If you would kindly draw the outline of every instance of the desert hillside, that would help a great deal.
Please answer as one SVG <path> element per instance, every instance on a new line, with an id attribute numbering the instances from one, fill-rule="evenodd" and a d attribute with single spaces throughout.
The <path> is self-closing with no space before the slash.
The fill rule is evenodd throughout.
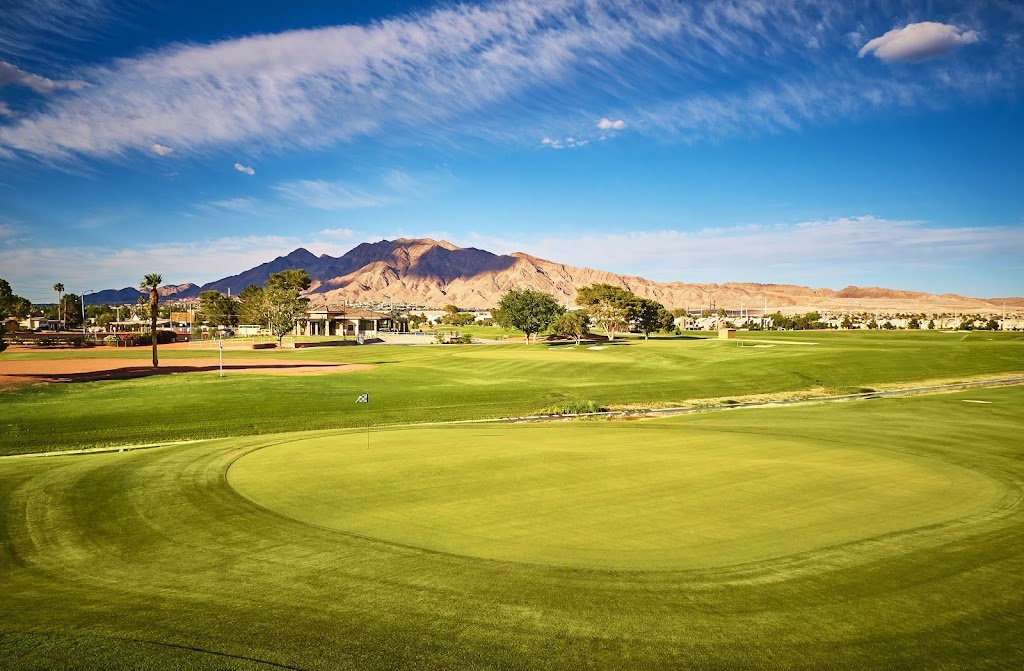
<path id="1" fill-rule="evenodd" d="M 340 257 L 317 256 L 302 248 L 238 274 L 197 287 L 194 283 L 160 288 L 165 300 L 198 296 L 200 291 L 215 290 L 236 295 L 249 284 L 261 286 L 271 273 L 291 268 L 305 268 L 314 282 L 309 293 L 315 304 L 381 301 L 441 307 L 450 303 L 466 309 L 492 308 L 506 291 L 515 287 L 527 287 L 552 294 L 562 303 L 571 303 L 578 287 L 599 282 L 624 287 L 640 296 L 655 299 L 670 308 L 722 308 L 733 311 L 743 307 L 758 315 L 766 306 L 769 312 L 793 313 L 821 309 L 939 313 L 946 312 L 979 312 L 1020 311 L 1024 306 L 1024 298 L 970 298 L 953 294 L 941 295 L 875 287 L 849 286 L 839 290 L 782 284 L 735 283 L 659 283 L 643 278 L 557 263 L 522 253 L 500 255 L 474 248 L 460 248 L 446 241 L 407 238 L 360 244 Z M 141 293 L 135 288 L 91 294 L 88 302 L 133 302 Z"/>
<path id="2" fill-rule="evenodd" d="M 669 307 L 714 307 L 736 310 L 742 306 L 760 311 L 767 301 L 769 311 L 796 312 L 822 308 L 870 311 L 875 310 L 899 310 L 931 312 L 1002 309 L 1001 299 L 976 299 L 950 294 L 938 295 L 873 287 L 847 287 L 837 291 L 826 288 L 818 289 L 794 285 L 746 283 L 705 284 L 676 282 L 658 283 L 644 278 L 561 264 L 522 253 L 499 255 L 473 248 L 460 248 L 448 242 L 425 239 L 402 239 L 361 244 L 341 257 L 320 256 L 313 262 L 306 250 L 297 250 L 314 281 L 310 294 L 316 303 L 378 300 L 441 306 L 451 303 L 464 308 L 492 308 L 506 291 L 520 285 L 547 292 L 564 302 L 572 303 L 577 287 L 599 282 L 625 287 L 642 297 L 652 298 Z M 267 267 L 287 265 L 288 257 L 281 257 Z M 1014 307 L 1013 299 L 1007 299 L 1007 307 Z"/>

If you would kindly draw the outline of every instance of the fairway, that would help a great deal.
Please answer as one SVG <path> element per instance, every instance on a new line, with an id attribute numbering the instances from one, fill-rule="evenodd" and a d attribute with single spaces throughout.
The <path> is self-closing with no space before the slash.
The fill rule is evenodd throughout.
<path id="1" fill-rule="evenodd" d="M 119 453 L 0 460 L 0 661 L 18 669 L 360 669 L 891 669 L 1007 669 L 1024 667 L 1019 631 L 1024 627 L 1023 386 L 917 397 L 708 413 L 648 421 L 395 428 L 371 433 L 349 429 L 233 438 Z"/>
<path id="2" fill-rule="evenodd" d="M 257 352 L 225 352 L 225 378 L 214 374 L 153 375 L 138 378 L 0 387 L 0 454 L 314 430 L 531 415 L 571 402 L 591 402 L 600 407 L 663 407 L 711 399 L 734 399 L 757 394 L 821 395 L 851 393 L 873 388 L 1024 374 L 1024 335 L 1012 333 L 864 332 L 771 332 L 770 340 L 818 345 L 757 347 L 759 332 L 728 341 L 690 337 L 651 339 L 622 338 L 601 350 L 542 345 L 373 346 L 269 351 L 262 353 L 275 364 L 345 364 L 346 373 L 315 376 L 236 374 L 233 362 L 264 358 Z M 147 351 L 92 349 L 3 353 L 9 366 L 37 366 L 41 370 L 62 360 L 122 359 L 148 369 Z M 161 354 L 162 365 L 172 369 L 177 361 L 199 357 L 198 351 L 170 350 Z M 354 404 L 356 396 L 369 392 L 371 404 Z M 218 355 L 208 352 L 210 371 L 217 369 Z"/>
<path id="3" fill-rule="evenodd" d="M 369 450 L 364 433 L 350 433 L 277 444 L 244 456 L 231 467 L 227 479 L 236 490 L 258 504 L 304 522 L 407 545 L 472 557 L 580 567 L 643 570 L 675 570 L 713 567 L 775 558 L 953 520 L 984 512 L 1007 493 L 999 481 L 937 459 L 887 450 L 884 446 L 745 433 L 694 429 L 691 422 L 675 420 L 639 423 L 590 422 L 563 424 L 424 427 L 372 433 Z"/>

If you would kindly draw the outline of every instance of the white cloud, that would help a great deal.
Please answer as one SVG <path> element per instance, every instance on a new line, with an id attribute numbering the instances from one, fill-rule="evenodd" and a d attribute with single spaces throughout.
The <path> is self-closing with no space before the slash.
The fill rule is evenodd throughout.
<path id="1" fill-rule="evenodd" d="M 354 230 L 349 228 L 337 228 L 333 229 L 325 229 L 320 231 L 319 235 L 327 238 L 348 239 L 352 238 L 355 234 Z"/>
<path id="2" fill-rule="evenodd" d="M 255 170 L 250 166 L 246 166 L 236 162 L 234 165 L 234 169 L 238 171 L 251 176 L 255 174 Z"/>
<path id="3" fill-rule="evenodd" d="M 635 15 L 598 3 L 558 0 L 542 5 L 526 0 L 510 0 L 481 6 L 463 5 L 362 26 L 348 25 L 245 37 L 206 45 L 178 45 L 88 69 L 83 74 L 95 86 L 59 100 L 16 125 L 0 128 L 0 147 L 34 156 L 65 159 L 79 155 L 114 157 L 139 148 L 139 140 L 174 137 L 178 150 L 193 151 L 246 142 L 274 146 L 322 146 L 396 126 L 433 132 L 446 122 L 512 100 L 508 115 L 530 100 L 530 89 L 549 88 L 601 53 L 615 58 L 630 48 L 664 39 L 678 30 L 681 19 L 667 8 L 636 2 Z"/>
<path id="4" fill-rule="evenodd" d="M 919 22 L 888 31 L 883 35 L 867 42 L 857 54 L 861 58 L 870 53 L 885 61 L 900 61 L 919 62 L 944 55 L 962 46 L 975 43 L 981 39 L 977 31 L 963 29 L 953 25 L 931 22 Z"/>
<path id="5" fill-rule="evenodd" d="M 517 239 L 471 234 L 465 244 L 477 246 L 499 253 L 522 251 L 544 258 L 573 265 L 638 275 L 663 281 L 795 281 L 814 283 L 828 277 L 839 277 L 841 283 L 876 283 L 879 275 L 895 268 L 928 267 L 951 268 L 1002 259 L 1016 259 L 1024 255 L 1024 227 L 940 227 L 917 221 L 888 220 L 868 215 L 788 224 L 712 228 L 694 232 L 670 230 L 532 237 Z"/>
<path id="6" fill-rule="evenodd" d="M 614 121 L 607 118 L 602 118 L 597 122 L 597 127 L 601 130 L 620 130 L 625 128 L 626 124 L 624 120 L 620 119 Z"/>
<path id="7" fill-rule="evenodd" d="M 851 116 L 895 106 L 907 108 L 929 98 L 931 83 L 924 81 L 899 81 L 859 76 L 836 67 L 829 75 L 805 80 L 795 80 L 723 95 L 699 94 L 637 112 L 637 124 L 642 124 L 647 132 L 657 131 L 663 140 L 680 139 L 687 142 L 696 142 L 710 137 L 714 138 L 794 131 L 809 123 L 827 123 Z M 978 82 L 976 78 L 963 72 L 960 77 L 946 81 L 947 93 L 956 92 L 967 95 Z"/>
<path id="8" fill-rule="evenodd" d="M 877 108 L 947 104 L 963 91 L 975 97 L 1013 95 L 1020 87 L 1024 46 L 1005 41 L 1001 58 L 924 82 L 899 72 L 866 74 L 833 52 L 845 49 L 844 34 L 869 34 L 862 2 L 838 3 L 833 0 L 784 0 L 743 3 L 727 0 L 688 3 L 671 0 L 498 0 L 486 3 L 455 4 L 363 25 L 346 25 L 244 37 L 207 44 L 173 44 L 144 54 L 81 68 L 75 75 L 91 86 L 48 99 L 43 106 L 0 127 L 0 154 L 68 161 L 77 157 L 118 158 L 135 151 L 145 151 L 162 138 L 174 138 L 177 153 L 192 154 L 233 147 L 271 151 L 330 146 L 373 134 L 402 142 L 410 134 L 416 143 L 472 137 L 520 144 L 536 128 L 564 128 L 556 135 L 579 137 L 589 129 L 610 134 L 627 128 L 665 140 L 678 140 L 665 126 L 683 127 L 686 140 L 766 128 L 757 121 L 769 115 L 787 118 L 773 128 L 788 128 L 862 113 L 869 98 Z M 795 88 L 827 102 L 827 114 L 786 94 Z M 994 41 L 1021 29 L 1019 18 L 989 28 Z M 671 109 L 682 110 L 683 119 L 649 123 Z M 830 96 L 837 83 L 849 83 L 850 99 Z M 623 118 L 601 117 L 587 110 L 622 110 Z M 953 39 L 963 42 L 977 36 L 962 30 Z M 879 96 L 877 88 L 898 92 L 894 97 Z M 771 110 L 773 97 L 788 107 Z M 39 0 L 47 4 L 69 4 L 63 0 Z M 771 92 L 759 101 L 752 92 Z"/>
<path id="9" fill-rule="evenodd" d="M 10 237 L 14 235 L 14 231 L 13 227 L 4 224 L 0 224 L 0 238 Z"/>
<path id="10" fill-rule="evenodd" d="M 712 228 L 695 232 L 664 230 L 506 238 L 489 235 L 455 235 L 450 231 L 396 231 L 388 237 L 430 237 L 500 253 L 523 251 L 552 261 L 634 275 L 662 281 L 736 281 L 791 282 L 838 289 L 847 284 L 873 285 L 888 284 L 893 288 L 914 288 L 886 273 L 931 271 L 930 279 L 915 280 L 921 290 L 963 292 L 979 263 L 998 269 L 1009 263 L 1005 275 L 1013 279 L 1010 268 L 1024 255 L 1024 227 L 935 226 L 920 222 L 860 216 L 786 224 Z M 32 300 L 48 300 L 54 277 L 60 277 L 66 285 L 101 289 L 134 286 L 145 273 L 161 272 L 169 283 L 196 282 L 202 284 L 249 269 L 302 246 L 317 254 L 342 255 L 361 239 L 355 232 L 341 227 L 306 236 L 268 236 L 228 237 L 190 242 L 168 242 L 112 251 L 108 246 L 32 246 L 19 242 L 4 251 L 4 277 L 17 286 L 39 287 L 41 292 L 18 291 Z"/>
<path id="11" fill-rule="evenodd" d="M 291 201 L 310 207 L 327 211 L 379 207 L 391 202 L 390 198 L 372 194 L 344 182 L 320 180 L 298 180 L 277 185 L 273 187 Z"/>
<path id="12" fill-rule="evenodd" d="M 112 0 L 3 0 L 3 19 L 0 23 L 0 53 L 30 57 L 40 53 L 52 52 L 55 47 L 67 48 L 67 42 L 79 40 L 96 30 L 112 17 Z"/>
<path id="13" fill-rule="evenodd" d="M 151 148 L 152 152 L 160 156 L 166 156 L 174 152 L 173 148 L 158 143 L 154 143 Z"/>
<path id="14" fill-rule="evenodd" d="M 558 150 L 566 148 L 572 149 L 581 148 L 587 146 L 591 141 L 572 137 L 568 137 L 563 140 L 558 139 L 544 138 L 541 142 L 542 147 Z"/>
<path id="15" fill-rule="evenodd" d="M 29 287 L 19 293 L 34 301 L 51 300 L 53 277 L 59 277 L 66 286 L 102 289 L 135 286 L 146 273 L 160 272 L 168 284 L 191 282 L 202 284 L 235 274 L 271 260 L 302 246 L 317 254 L 341 255 L 351 248 L 352 244 L 339 236 L 274 236 L 225 237 L 191 242 L 165 242 L 128 249 L 112 250 L 106 246 L 32 246 L 19 244 L 4 251 L 4 277 L 16 286 Z M 40 288 L 34 294 L 31 287 Z"/>
<path id="16" fill-rule="evenodd" d="M 252 212 L 257 203 L 254 199 L 243 197 L 231 198 L 218 200 L 201 203 L 198 207 L 202 209 L 214 209 L 229 210 L 239 212 Z"/>
<path id="17" fill-rule="evenodd" d="M 11 117 L 16 116 L 14 112 L 5 101 L 0 101 L 0 117 Z"/>
<path id="18" fill-rule="evenodd" d="M 52 103 L 29 118 L 0 130 L 0 149 L 46 158 L 117 157 L 162 137 L 174 137 L 179 152 L 200 151 L 227 145 L 256 144 L 274 148 L 322 146 L 373 133 L 392 133 L 397 129 L 415 130 L 418 135 L 470 132 L 482 135 L 505 132 L 520 138 L 511 126 L 527 125 L 541 103 L 550 111 L 581 104 L 581 89 L 603 97 L 627 67 L 640 80 L 652 81 L 673 70 L 685 77 L 695 68 L 721 68 L 743 51 L 761 44 L 764 34 L 780 41 L 794 33 L 792 9 L 739 8 L 730 0 L 714 0 L 699 10 L 667 0 L 552 0 L 543 4 L 527 0 L 506 0 L 481 5 L 458 5 L 361 26 L 340 26 L 252 36 L 205 45 L 174 45 L 134 58 L 124 58 L 82 72 L 94 86 Z"/>
<path id="19" fill-rule="evenodd" d="M 50 94 L 60 90 L 75 91 L 85 88 L 87 84 L 80 81 L 62 81 L 52 80 L 39 75 L 27 72 L 8 62 L 0 60 L 0 86 L 20 86 L 31 90 L 39 94 Z"/>

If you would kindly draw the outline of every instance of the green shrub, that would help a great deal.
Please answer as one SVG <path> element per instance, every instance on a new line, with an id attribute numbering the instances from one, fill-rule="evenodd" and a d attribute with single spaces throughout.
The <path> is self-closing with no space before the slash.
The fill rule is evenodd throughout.
<path id="1" fill-rule="evenodd" d="M 570 415 L 600 412 L 606 410 L 593 401 L 577 401 L 568 400 L 561 401 L 539 412 L 540 415 Z"/>
<path id="2" fill-rule="evenodd" d="M 158 344 L 166 344 L 176 342 L 177 338 L 177 334 L 172 331 L 162 330 L 157 330 L 157 340 Z M 150 333 L 141 333 L 135 335 L 133 343 L 136 346 L 144 346 L 151 345 L 152 340 Z"/>

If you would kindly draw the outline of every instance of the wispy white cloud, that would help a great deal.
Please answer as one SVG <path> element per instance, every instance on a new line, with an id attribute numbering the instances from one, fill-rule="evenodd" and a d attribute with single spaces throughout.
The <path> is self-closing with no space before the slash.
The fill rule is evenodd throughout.
<path id="1" fill-rule="evenodd" d="M 200 209 L 208 210 L 212 209 L 219 210 L 228 210 L 238 212 L 251 212 L 257 207 L 257 201 L 251 198 L 245 197 L 236 197 L 205 202 L 199 205 Z"/>
<path id="2" fill-rule="evenodd" d="M 100 289 L 133 286 L 147 273 L 160 272 L 169 285 L 191 281 L 201 284 L 238 273 L 287 253 L 299 247 L 305 247 L 316 254 L 340 255 L 352 248 L 352 241 L 339 236 L 260 236 L 226 237 L 190 242 L 169 242 L 115 250 L 102 246 L 52 246 L 18 245 L 3 251 L 5 277 L 16 287 L 26 287 L 18 292 L 33 301 L 53 300 L 49 288 L 57 276 L 68 286 Z"/>
<path id="3" fill-rule="evenodd" d="M 251 166 L 247 166 L 236 162 L 234 165 L 235 170 L 251 176 L 255 174 L 255 170 Z"/>
<path id="4" fill-rule="evenodd" d="M 565 148 L 574 149 L 581 148 L 587 146 L 590 142 L 589 140 L 572 137 L 567 137 L 563 139 L 558 139 L 544 138 L 541 142 L 541 147 L 553 149 L 557 150 Z"/>
<path id="5" fill-rule="evenodd" d="M 0 101 L 0 117 L 11 117 L 16 116 L 14 112 L 5 101 Z"/>
<path id="6" fill-rule="evenodd" d="M 937 226 L 922 222 L 860 216 L 786 224 L 711 228 L 696 232 L 664 230 L 514 238 L 482 234 L 457 235 L 449 231 L 396 231 L 388 237 L 430 237 L 500 253 L 522 251 L 553 261 L 640 276 L 661 281 L 735 281 L 792 282 L 837 288 L 849 284 L 888 284 L 896 288 L 965 292 L 970 273 L 979 263 L 1010 268 L 1024 255 L 1024 227 Z M 356 242 L 379 240 L 346 228 L 329 228 L 310 235 L 227 237 L 187 242 L 168 242 L 112 251 L 107 247 L 13 244 L 3 251 L 5 277 L 18 286 L 41 287 L 38 298 L 27 290 L 18 292 L 34 300 L 48 300 L 54 276 L 70 286 L 109 288 L 131 286 L 146 273 L 161 272 L 169 283 L 212 281 L 250 268 L 302 246 L 317 254 L 344 255 Z M 914 286 L 906 285 L 906 272 L 923 273 Z"/>
<path id="7" fill-rule="evenodd" d="M 944 55 L 962 46 L 977 43 L 981 37 L 979 33 L 952 25 L 934 22 L 919 22 L 891 30 L 867 42 L 858 53 L 859 58 L 872 53 L 877 57 L 886 61 L 897 61 L 920 62 Z"/>
<path id="8" fill-rule="evenodd" d="M 301 179 L 277 184 L 273 188 L 291 202 L 317 209 L 331 211 L 380 207 L 422 197 L 445 190 L 458 181 L 445 165 L 430 170 L 410 172 L 395 168 L 387 170 L 369 179 L 363 179 L 358 182 L 344 179 Z"/>
<path id="9" fill-rule="evenodd" d="M 350 228 L 335 228 L 333 229 L 324 229 L 319 232 L 319 236 L 334 239 L 352 239 L 355 235 L 355 231 Z"/>
<path id="10" fill-rule="evenodd" d="M 68 42 L 87 39 L 114 17 L 116 0 L 3 0 L 3 19 L 0 23 L 0 54 L 13 55 L 23 58 L 34 58 L 41 52 L 52 52 L 53 47 L 66 46 Z"/>
<path id="11" fill-rule="evenodd" d="M 871 71 L 849 51 L 848 35 L 880 34 L 879 25 L 862 25 L 866 11 L 863 2 L 839 3 L 834 0 L 779 0 L 771 2 L 648 0 L 507 0 L 482 4 L 455 5 L 364 25 L 338 26 L 246 37 L 202 45 L 177 45 L 83 69 L 75 77 L 91 82 L 89 88 L 52 98 L 41 108 L 0 127 L 0 152 L 45 159 L 110 158 L 148 149 L 162 138 L 173 138 L 177 154 L 201 153 L 231 146 L 272 150 L 326 146 L 373 134 L 396 142 L 414 135 L 416 143 L 435 138 L 457 141 L 466 135 L 517 143 L 540 134 L 589 140 L 599 114 L 613 108 L 624 118 L 599 117 L 597 132 L 629 129 L 664 139 L 698 139 L 727 132 L 788 128 L 860 114 L 867 109 L 942 104 L 965 91 L 976 97 L 1014 93 L 1021 82 L 1024 46 L 1004 40 L 1001 58 L 974 62 L 974 70 L 934 70 L 915 80 L 910 73 Z M 1021 29 L 1021 19 L 997 8 L 990 11 L 1005 23 L 985 28 L 1005 36 Z M 893 8 L 892 14 L 910 14 L 910 9 Z M 968 30 L 954 39 L 972 40 Z M 665 127 L 686 131 L 664 134 Z M 825 114 L 816 108 L 827 100 Z"/>
<path id="12" fill-rule="evenodd" d="M 152 144 L 151 151 L 160 156 L 165 156 L 169 155 L 174 152 L 173 148 L 158 143 Z"/>
<path id="13" fill-rule="evenodd" d="M 670 230 L 580 234 L 571 237 L 547 236 L 516 239 L 483 234 L 472 235 L 462 242 L 502 253 L 522 251 L 548 259 L 575 265 L 640 275 L 663 281 L 812 281 L 816 277 L 843 277 L 845 283 L 876 282 L 878 277 L 895 268 L 961 268 L 978 262 L 1014 259 L 1024 255 L 1024 229 L 1016 227 L 933 226 L 921 221 L 890 220 L 871 216 L 860 216 L 787 224 L 712 228 L 694 232 Z"/>
<path id="14" fill-rule="evenodd" d="M 74 91 L 82 89 L 88 85 L 84 82 L 71 80 L 67 81 L 54 80 L 35 74 L 27 72 L 8 62 L 0 60 L 0 87 L 7 86 L 19 86 L 30 89 L 36 93 L 45 95 L 63 90 Z"/>
<path id="15" fill-rule="evenodd" d="M 392 201 L 386 196 L 376 195 L 344 182 L 320 180 L 299 180 L 276 185 L 275 189 L 291 201 L 309 207 L 322 210 L 341 210 L 380 207 Z"/>

